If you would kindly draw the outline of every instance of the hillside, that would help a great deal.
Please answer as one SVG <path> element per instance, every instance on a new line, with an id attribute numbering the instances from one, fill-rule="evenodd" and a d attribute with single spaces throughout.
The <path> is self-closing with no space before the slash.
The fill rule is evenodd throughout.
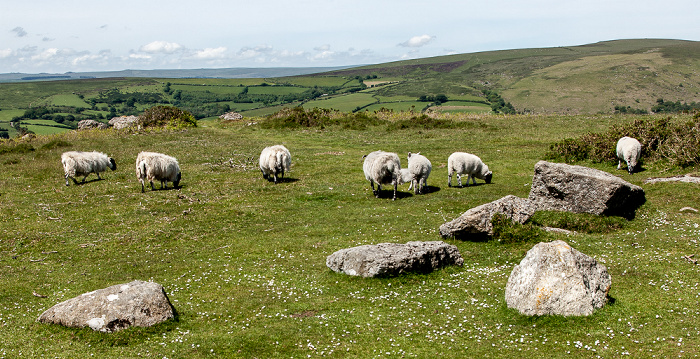
<path id="1" fill-rule="evenodd" d="M 375 76 L 397 82 L 374 91 L 380 96 L 417 96 L 442 93 L 452 98 L 468 94 L 479 96 L 483 88 L 496 90 L 519 111 L 539 113 L 611 113 L 617 105 L 649 110 L 659 98 L 672 101 L 691 102 L 700 102 L 700 42 L 691 41 L 654 39 L 608 41 L 582 46 L 497 51 L 455 55 L 399 62 L 356 68 L 309 76 Z"/>
<path id="2" fill-rule="evenodd" d="M 324 108 L 343 112 L 376 111 L 440 112 L 485 114 L 490 113 L 581 114 L 612 113 L 620 106 L 635 112 L 648 113 L 660 100 L 700 107 L 700 42 L 678 40 L 641 39 L 609 41 L 582 46 L 494 51 L 436 57 L 359 67 L 305 75 L 258 78 L 222 78 L 231 75 L 230 69 L 206 70 L 207 78 L 147 78 L 146 73 L 120 72 L 124 77 L 0 83 L 0 137 L 17 135 L 21 128 L 43 134 L 62 132 L 75 127 L 81 119 L 104 121 L 118 115 L 137 115 L 147 108 L 158 104 L 173 105 L 191 112 L 198 119 L 217 116 L 230 111 L 241 112 L 245 117 L 267 116 L 285 107 Z M 170 70 L 166 76 L 205 74 L 204 70 Z M 668 111 L 677 112 L 677 105 Z M 270 75 L 282 72 L 268 71 Z"/>

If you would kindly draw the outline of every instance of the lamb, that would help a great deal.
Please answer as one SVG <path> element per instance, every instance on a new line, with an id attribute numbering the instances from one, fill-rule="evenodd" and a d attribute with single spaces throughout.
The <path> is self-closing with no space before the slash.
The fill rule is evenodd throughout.
<path id="1" fill-rule="evenodd" d="M 161 182 L 161 189 L 167 189 L 167 181 L 172 182 L 174 187 L 177 188 L 181 179 L 181 173 L 179 164 L 176 158 L 164 154 L 151 152 L 140 152 L 137 157 L 136 162 L 136 175 L 142 185 L 142 193 L 145 192 L 144 184 L 145 180 L 149 181 L 152 190 L 155 190 L 153 181 L 157 180 Z"/>
<path id="2" fill-rule="evenodd" d="M 468 188 L 470 177 L 474 185 L 476 182 L 475 178 L 484 180 L 487 184 L 491 183 L 492 177 L 492 173 L 489 169 L 478 156 L 472 154 L 461 152 L 455 152 L 448 157 L 448 186 L 451 187 L 451 181 L 453 173 L 457 174 L 459 186 L 462 187 L 462 184 L 460 175 L 467 174 L 468 176 L 466 183 Z"/>
<path id="3" fill-rule="evenodd" d="M 65 174 L 66 186 L 69 186 L 69 177 L 77 185 L 76 176 L 84 176 L 81 183 L 84 183 L 88 175 L 96 172 L 98 179 L 101 179 L 100 172 L 105 172 L 108 167 L 113 171 L 116 170 L 116 163 L 114 159 L 107 156 L 106 154 L 94 151 L 92 152 L 70 151 L 62 154 L 61 158 Z"/>
<path id="4" fill-rule="evenodd" d="M 274 146 L 266 147 L 261 153 L 259 161 L 259 167 L 262 173 L 264 179 L 270 180 L 270 174 L 273 177 L 274 183 L 278 183 L 278 177 L 283 177 L 285 172 L 290 170 L 291 164 L 291 155 L 288 149 L 282 145 L 276 145 Z"/>
<path id="5" fill-rule="evenodd" d="M 408 168 L 404 169 L 401 169 L 401 183 L 410 183 L 409 190 L 414 187 L 414 194 L 422 194 L 425 192 L 425 188 L 427 184 L 427 179 L 432 169 L 432 164 L 427 158 L 419 153 L 414 153 L 408 152 Z"/>
<path id="6" fill-rule="evenodd" d="M 621 168 L 621 164 L 623 160 L 626 162 L 629 175 L 633 173 L 637 164 L 640 159 L 642 149 L 641 145 L 639 141 L 633 138 L 625 136 L 620 139 L 617 144 L 616 149 L 616 155 L 619 160 L 617 169 L 620 170 Z"/>
<path id="7" fill-rule="evenodd" d="M 401 173 L 400 160 L 397 154 L 383 151 L 374 151 L 367 155 L 363 156 L 364 160 L 363 169 L 366 179 L 370 181 L 371 187 L 374 194 L 378 199 L 382 184 L 394 184 L 394 189 L 392 201 L 397 199 L 397 189 L 398 185 L 401 180 Z M 377 191 L 374 187 L 374 183 L 377 183 Z"/>

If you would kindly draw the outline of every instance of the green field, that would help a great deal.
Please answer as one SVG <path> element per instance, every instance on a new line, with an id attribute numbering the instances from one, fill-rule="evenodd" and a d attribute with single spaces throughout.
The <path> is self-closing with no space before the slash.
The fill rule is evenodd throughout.
<path id="1" fill-rule="evenodd" d="M 173 131 L 85 131 L 38 137 L 26 143 L 15 140 L 0 143 L 0 349 L 0 357 L 103 358 L 278 358 L 575 357 L 693 357 L 700 354 L 700 268 L 683 257 L 700 254 L 700 215 L 678 209 L 698 206 L 700 187 L 687 183 L 643 184 L 644 178 L 698 173 L 700 168 L 670 168 L 662 162 L 645 162 L 642 172 L 631 175 L 615 169 L 616 163 L 578 163 L 613 173 L 644 188 L 647 200 L 633 220 L 608 233 L 540 234 L 540 242 L 560 239 L 605 265 L 612 277 L 611 303 L 587 317 L 526 317 L 505 305 L 504 290 L 511 271 L 537 241 L 512 242 L 443 240 L 458 247 L 465 265 L 383 279 L 365 279 L 334 273 L 325 266 L 326 257 L 340 249 L 367 244 L 442 240 L 437 227 L 471 208 L 510 195 L 528 197 L 534 167 L 552 143 L 631 121 L 627 116 L 494 116 L 442 115 L 456 124 L 450 128 L 392 129 L 390 122 L 377 122 L 360 131 L 337 126 L 291 130 L 263 129 L 261 117 L 223 125 L 212 119 L 194 129 Z M 178 314 L 177 320 L 146 328 L 133 328 L 111 334 L 38 323 L 35 319 L 49 307 L 80 294 L 137 279 L 161 283 Z M 414 195 L 402 184 L 398 201 L 391 201 L 388 190 L 375 199 L 362 172 L 362 155 L 380 149 L 398 153 L 404 165 L 407 153 L 419 151 L 433 161 L 428 194 Z M 176 156 L 182 169 L 181 188 L 141 192 L 132 167 L 137 154 L 146 149 Z M 59 156 L 67 150 L 103 151 L 117 160 L 118 170 L 90 176 L 85 184 L 65 186 Z M 447 187 L 447 157 L 456 150 L 478 154 L 494 172 L 493 183 L 461 188 Z M 261 178 L 257 160 L 262 148 L 281 143 L 291 150 L 293 165 L 285 181 L 276 185 Z M 673 116 L 672 121 L 687 122 L 691 115 Z"/>
<path id="2" fill-rule="evenodd" d="M 309 101 L 302 106 L 308 109 L 316 107 L 318 108 L 333 109 L 343 112 L 350 112 L 359 107 L 363 107 L 378 101 L 370 94 L 366 93 L 355 93 L 355 94 L 326 97 L 322 97 L 313 101 Z"/>

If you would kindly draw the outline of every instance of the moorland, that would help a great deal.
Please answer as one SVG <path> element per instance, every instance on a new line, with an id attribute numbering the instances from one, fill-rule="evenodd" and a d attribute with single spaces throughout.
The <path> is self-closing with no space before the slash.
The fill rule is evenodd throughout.
<path id="1" fill-rule="evenodd" d="M 552 151 L 612 131 L 633 131 L 639 123 L 667 124 L 689 129 L 680 137 L 700 138 L 692 129 L 700 119 L 692 113 L 624 114 L 614 112 L 500 114 L 489 108 L 481 114 L 469 110 L 424 112 L 418 107 L 353 112 L 355 102 L 342 112 L 305 109 L 316 117 L 314 121 L 254 115 L 253 109 L 241 120 L 223 121 L 214 116 L 199 117 L 196 127 L 73 131 L 11 139 L 0 142 L 0 338 L 0 357 L 151 357 L 166 358 L 235 357 L 247 358 L 297 357 L 455 357 L 693 357 L 700 354 L 700 267 L 694 262 L 699 254 L 700 215 L 683 207 L 698 207 L 698 184 L 673 182 L 647 184 L 644 179 L 698 173 L 698 162 L 673 162 L 669 153 L 649 151 L 639 172 L 617 171 L 614 159 L 578 156 L 556 159 Z M 571 162 L 610 172 L 645 189 L 646 201 L 632 219 L 540 212 L 528 223 L 507 228 L 507 236 L 476 241 L 441 238 L 437 228 L 470 208 L 510 195 L 528 197 L 534 164 L 544 158 Z M 609 304 L 588 317 L 524 316 L 505 305 L 505 286 L 511 271 L 535 243 L 560 239 L 605 265 L 613 278 Z M 37 323 L 36 318 L 51 305 L 87 292 L 134 280 L 151 280 L 163 285 L 177 313 L 177 319 L 148 328 L 134 328 L 110 334 Z M 448 267 L 429 273 L 370 279 L 337 274 L 326 267 L 325 257 L 338 250 L 367 243 L 443 240 L 458 247 L 465 261 L 462 267 Z M 144 93 L 184 90 L 186 86 L 209 89 L 192 93 L 212 97 L 228 85 L 202 87 L 202 83 L 223 83 L 230 80 L 93 79 L 82 81 L 31 82 L 0 87 L 12 99 L 0 99 L 0 113 L 33 109 L 39 99 L 72 107 L 86 103 L 85 111 L 108 112 L 90 105 L 116 88 L 124 95 L 131 86 Z M 405 164 L 407 152 L 421 152 L 434 163 L 426 195 L 415 195 L 403 185 L 395 202 L 387 190 L 376 199 L 362 173 L 362 155 L 380 149 L 398 153 Z M 137 153 L 146 149 L 178 157 L 183 172 L 180 188 L 142 192 L 132 167 Z M 118 170 L 104 173 L 100 181 L 92 174 L 84 184 L 65 186 L 59 155 L 68 150 L 99 150 L 116 159 Z M 459 188 L 447 186 L 446 158 L 455 150 L 478 154 L 494 173 L 493 183 Z M 256 163 L 261 150 L 271 144 L 283 144 L 292 152 L 292 169 L 279 185 L 263 180 Z M 303 106 L 343 96 L 389 96 L 366 91 L 402 86 L 401 82 L 366 88 L 367 76 L 358 73 L 327 77 L 318 75 L 288 81 L 322 81 L 360 90 L 305 101 Z M 270 79 L 248 79 L 230 87 L 251 95 L 279 86 Z M 444 91 L 426 91 L 405 96 L 416 104 L 419 97 L 453 96 L 447 85 Z M 542 231 L 543 225 L 575 230 L 572 235 Z M 523 109 L 503 88 L 491 88 L 518 109 Z M 614 150 L 609 136 L 598 136 L 597 147 Z M 679 133 L 651 126 L 667 137 Z M 690 95 L 668 101 L 696 102 Z M 136 101 L 131 105 L 141 112 L 147 105 Z M 128 104 L 113 105 L 117 114 Z M 56 97 L 42 97 L 46 91 L 55 91 Z M 469 95 L 484 101 L 484 93 Z"/>

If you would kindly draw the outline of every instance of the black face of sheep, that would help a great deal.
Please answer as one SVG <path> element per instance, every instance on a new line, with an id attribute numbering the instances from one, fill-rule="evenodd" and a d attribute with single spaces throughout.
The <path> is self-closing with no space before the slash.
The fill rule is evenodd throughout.
<path id="1" fill-rule="evenodd" d="M 179 186 L 179 184 L 181 180 L 181 172 L 178 172 L 176 179 L 173 183 L 173 186 L 176 188 L 180 187 Z"/>
<path id="2" fill-rule="evenodd" d="M 110 169 L 113 171 L 115 171 L 117 168 L 115 160 L 113 158 L 109 158 L 110 164 Z"/>
<path id="3" fill-rule="evenodd" d="M 490 184 L 492 180 L 492 176 L 493 176 L 491 172 L 487 174 L 484 179 L 486 183 L 486 184 Z"/>

